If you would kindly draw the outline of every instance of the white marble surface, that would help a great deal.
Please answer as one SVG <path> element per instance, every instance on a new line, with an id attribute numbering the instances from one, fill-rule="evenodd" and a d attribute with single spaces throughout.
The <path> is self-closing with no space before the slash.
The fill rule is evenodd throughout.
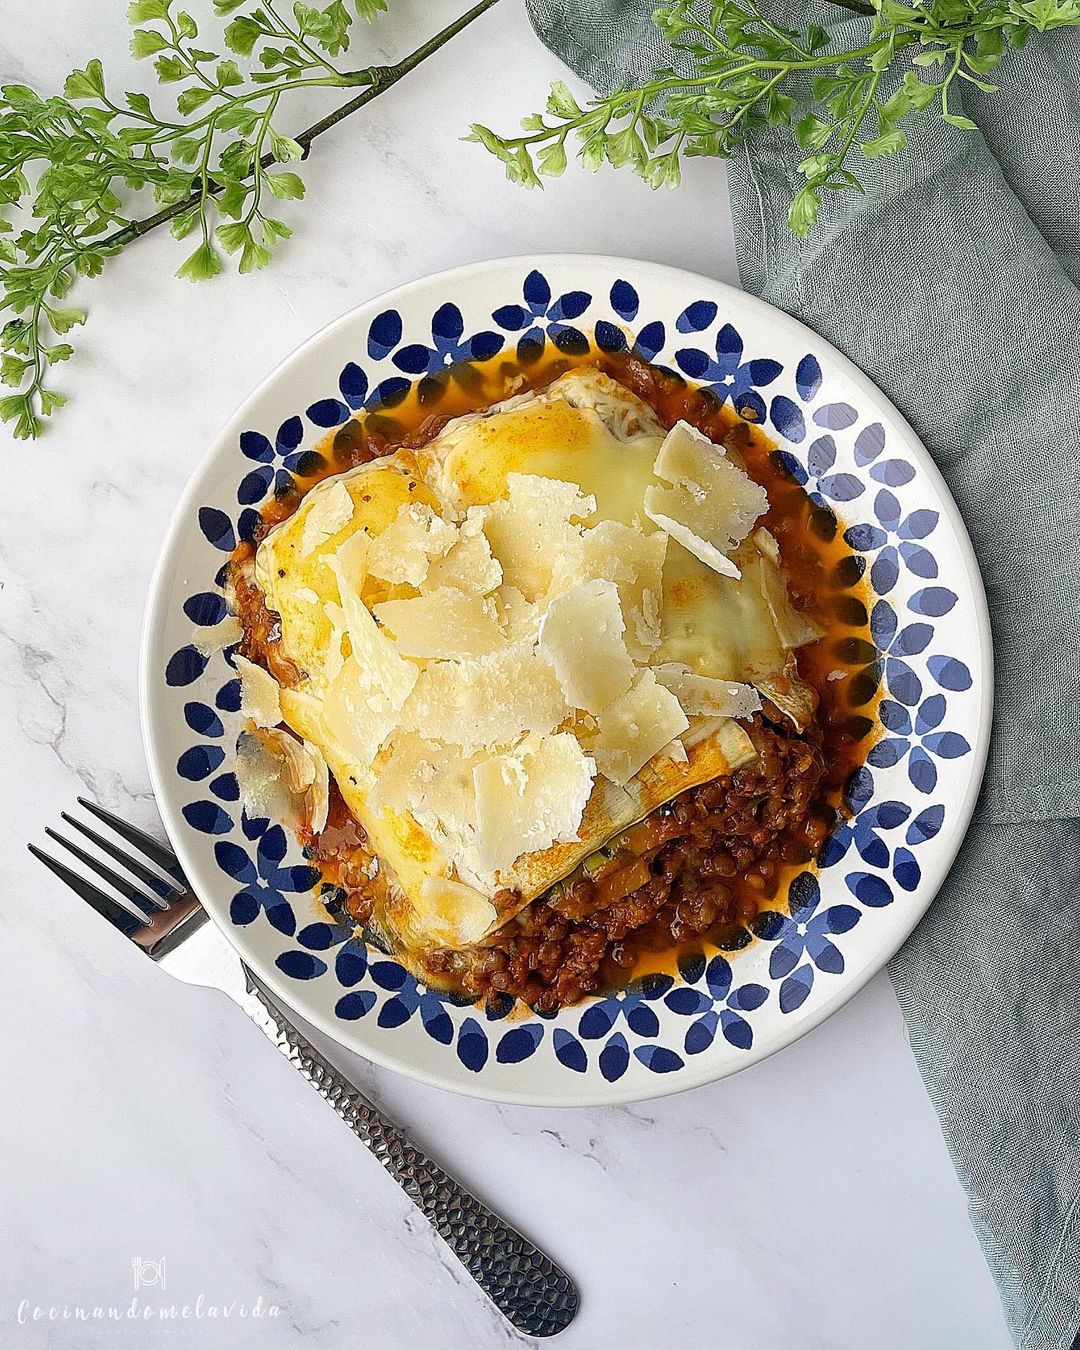
<path id="1" fill-rule="evenodd" d="M 542 196 L 512 189 L 482 152 L 457 140 L 471 118 L 505 127 L 539 104 L 557 65 L 532 38 L 519 0 L 505 0 L 455 45 L 320 145 L 306 169 L 310 200 L 290 213 L 297 235 L 268 271 L 196 287 L 171 278 L 183 248 L 162 232 L 127 251 L 85 295 L 93 314 L 62 381 L 74 397 L 45 441 L 29 448 L 4 442 L 0 542 L 0 731 L 5 849 L 0 1062 L 0 1342 L 6 1347 L 374 1347 L 498 1345 L 517 1341 L 402 1196 L 308 1088 L 231 1007 L 154 971 L 37 867 L 21 847 L 84 792 L 146 824 L 154 823 L 136 716 L 136 654 L 145 589 L 164 524 L 197 456 L 234 405 L 297 342 L 353 304 L 426 272 L 492 255 L 566 249 L 652 257 L 735 281 L 722 167 L 696 162 L 679 194 L 655 196 L 627 175 L 572 173 Z M 891 991 L 883 976 L 817 1033 L 740 1077 L 651 1105 L 573 1112 L 499 1107 L 453 1097 L 351 1061 L 357 1079 L 442 1160 L 562 1260 L 582 1286 L 583 1310 L 562 1344 L 589 1350 L 673 1343 L 759 1350 L 1005 1350 L 1009 1339 Z M 117 81 L 147 80 L 127 55 L 121 8 L 72 0 L 6 0 L 2 75 L 54 89 L 73 64 L 97 53 Z M 143 1288 L 143 1304 L 276 1304 L 281 1316 L 109 1325 L 27 1320 L 31 1310 L 130 1304 L 133 1257 L 165 1261 L 166 1292 Z M 375 33 L 389 52 L 459 11 L 453 0 L 397 0 Z"/>

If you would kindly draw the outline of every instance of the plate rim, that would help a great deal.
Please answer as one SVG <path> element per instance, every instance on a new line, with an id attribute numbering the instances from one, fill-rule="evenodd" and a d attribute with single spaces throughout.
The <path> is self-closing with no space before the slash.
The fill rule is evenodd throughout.
<path id="1" fill-rule="evenodd" d="M 147 588 L 140 639 L 139 672 L 139 711 L 142 742 L 156 804 L 164 829 L 187 876 L 198 870 L 187 846 L 188 830 L 166 791 L 166 767 L 159 757 L 152 729 L 155 701 L 161 696 L 151 652 L 166 623 L 165 582 L 182 550 L 201 481 L 224 450 L 238 435 L 249 409 L 292 365 L 370 308 L 396 306 L 414 293 L 434 285 L 459 282 L 501 266 L 602 268 L 690 281 L 739 305 L 762 321 L 790 325 L 805 335 L 816 355 L 824 351 L 861 395 L 887 412 L 906 442 L 904 447 L 933 484 L 956 541 L 971 588 L 978 639 L 978 683 L 983 696 L 967 787 L 957 809 L 949 844 L 938 863 L 927 897 L 906 917 L 895 938 L 856 975 L 841 984 L 804 1018 L 781 1028 L 765 1049 L 730 1065 L 704 1063 L 697 1072 L 638 1083 L 607 1084 L 605 1091 L 516 1090 L 486 1085 L 481 1074 L 468 1080 L 419 1068 L 392 1052 L 367 1044 L 361 1049 L 346 1041 L 334 1020 L 313 1009 L 299 1010 L 292 999 L 297 987 L 272 964 L 241 950 L 230 928 L 203 902 L 207 912 L 241 958 L 286 1008 L 350 1053 L 422 1083 L 473 1098 L 507 1104 L 552 1107 L 617 1105 L 675 1095 L 739 1073 L 771 1057 L 811 1032 L 851 1000 L 887 965 L 934 903 L 967 834 L 984 778 L 994 708 L 994 648 L 984 581 L 965 522 L 940 469 L 914 429 L 888 396 L 851 360 L 802 321 L 737 286 L 670 264 L 609 254 L 557 252 L 498 256 L 430 273 L 362 300 L 318 329 L 280 359 L 234 409 L 193 466 L 170 517 Z"/>

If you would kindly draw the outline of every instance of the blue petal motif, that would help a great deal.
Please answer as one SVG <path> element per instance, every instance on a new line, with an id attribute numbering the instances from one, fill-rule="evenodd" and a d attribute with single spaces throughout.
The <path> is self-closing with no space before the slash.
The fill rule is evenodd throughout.
<path id="1" fill-rule="evenodd" d="M 552 1043 L 556 1058 L 566 1067 L 575 1072 L 584 1073 L 588 1067 L 588 1059 L 585 1049 L 575 1037 L 565 1028 L 557 1027 L 553 1031 Z"/>
<path id="2" fill-rule="evenodd" d="M 202 833 L 213 835 L 226 834 L 232 827 L 232 821 L 228 814 L 215 802 L 203 800 L 184 805 L 181 812 L 191 827 Z"/>
<path id="3" fill-rule="evenodd" d="M 878 875 L 861 872 L 853 872 L 845 878 L 845 883 L 859 901 L 869 908 L 882 908 L 892 903 L 893 895 L 886 881 Z"/>
<path id="4" fill-rule="evenodd" d="M 326 972 L 327 967 L 324 961 L 308 952 L 296 950 L 287 950 L 276 957 L 275 966 L 291 978 L 302 980 L 308 980 L 316 978 Z"/>
<path id="5" fill-rule="evenodd" d="M 605 1045 L 598 1059 L 598 1065 L 605 1080 L 609 1082 L 615 1082 L 624 1075 L 629 1065 L 629 1053 L 626 1038 L 620 1033 L 616 1033 Z"/>
<path id="6" fill-rule="evenodd" d="M 374 319 L 369 330 L 367 345 L 369 356 L 376 360 L 384 359 L 401 341 L 403 326 L 400 314 L 393 309 L 381 313 Z"/>
<path id="7" fill-rule="evenodd" d="M 854 452 L 855 462 L 859 467 L 863 467 L 877 458 L 885 447 L 885 432 L 881 423 L 872 423 L 862 428 L 856 437 Z"/>
<path id="8" fill-rule="evenodd" d="M 643 1065 L 653 1073 L 662 1074 L 676 1071 L 684 1066 L 684 1062 L 678 1054 L 666 1047 L 659 1045 L 646 1045 L 635 1048 L 634 1055 Z"/>
<path id="9" fill-rule="evenodd" d="M 805 402 L 809 402 L 815 397 L 820 388 L 822 381 L 822 374 L 819 362 L 813 354 L 809 353 L 802 358 L 797 367 L 795 378 L 797 394 Z"/>
<path id="10" fill-rule="evenodd" d="M 496 1060 L 500 1063 L 518 1063 L 529 1057 L 535 1052 L 543 1037 L 543 1027 L 534 1023 L 530 1023 L 512 1029 L 504 1034 L 496 1046 Z"/>
<path id="11" fill-rule="evenodd" d="M 928 658 L 927 666 L 936 682 L 944 689 L 961 692 L 971 688 L 973 681 L 968 667 L 956 658 L 933 655 Z"/>
<path id="12" fill-rule="evenodd" d="M 224 733 L 224 727 L 222 721 L 213 710 L 205 704 L 194 701 L 184 704 L 184 717 L 188 727 L 198 735 L 212 737 L 221 737 Z"/>
<path id="13" fill-rule="evenodd" d="M 637 291 L 629 282 L 618 278 L 612 285 L 609 298 L 613 310 L 625 321 L 631 321 L 635 319 L 639 310 L 640 303 Z"/>
<path id="14" fill-rule="evenodd" d="M 716 302 L 700 300 L 692 303 L 680 314 L 676 321 L 676 328 L 679 333 L 701 332 L 708 328 L 715 319 L 718 309 Z"/>
<path id="15" fill-rule="evenodd" d="M 913 612 L 931 617 L 941 617 L 950 612 L 957 602 L 957 594 L 944 587 L 927 587 L 917 592 L 909 599 L 908 606 Z"/>
<path id="16" fill-rule="evenodd" d="M 844 403 L 836 403 L 822 406 L 814 412 L 813 419 L 817 425 L 833 430 L 842 430 L 854 424 L 858 417 L 857 413 L 851 406 Z"/>
<path id="17" fill-rule="evenodd" d="M 172 687 L 182 687 L 193 683 L 205 671 L 209 658 L 195 646 L 189 645 L 178 650 L 168 661 L 165 673 L 166 684 Z"/>
<path id="18" fill-rule="evenodd" d="M 816 477 L 826 474 L 834 465 L 837 453 L 834 438 L 830 435 L 825 435 L 816 439 L 811 445 L 807 453 L 807 467 L 810 473 Z"/>
<path id="19" fill-rule="evenodd" d="M 490 1052 L 486 1034 L 481 1024 L 472 1017 L 468 1017 L 463 1022 L 458 1035 L 456 1051 L 459 1061 L 472 1072 L 479 1073 L 485 1066 Z"/>
<path id="20" fill-rule="evenodd" d="M 806 425 L 801 409 L 790 399 L 783 395 L 778 395 L 773 398 L 770 411 L 772 422 L 777 431 L 788 441 L 798 443 L 804 440 L 806 435 Z M 755 380 L 755 384 L 763 382 Z"/>
<path id="21" fill-rule="evenodd" d="M 940 830 L 944 819 L 945 809 L 943 805 L 938 804 L 927 808 L 914 819 L 909 826 L 905 837 L 908 844 L 914 846 L 927 841 L 935 836 Z"/>
<path id="22" fill-rule="evenodd" d="M 189 748 L 177 760 L 176 771 L 179 776 L 189 781 L 202 781 L 211 775 L 224 761 L 225 753 L 222 747 L 215 745 L 200 745 Z"/>
<path id="23" fill-rule="evenodd" d="M 335 1015 L 345 1021 L 355 1021 L 365 1016 L 375 1006 L 376 996 L 373 991 L 365 990 L 352 992 L 341 997 L 335 1005 Z"/>
<path id="24" fill-rule="evenodd" d="M 799 1008 L 806 999 L 812 989 L 814 978 L 814 967 L 807 962 L 784 980 L 780 988 L 778 1001 L 781 1012 L 786 1014 Z"/>

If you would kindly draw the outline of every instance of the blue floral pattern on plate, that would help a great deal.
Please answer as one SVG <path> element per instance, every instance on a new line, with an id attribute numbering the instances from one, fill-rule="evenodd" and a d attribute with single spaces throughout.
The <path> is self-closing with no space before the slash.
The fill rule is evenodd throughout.
<path id="1" fill-rule="evenodd" d="M 791 1027 L 869 964 L 874 925 L 912 922 L 887 918 L 926 889 L 924 854 L 944 851 L 943 828 L 958 821 L 981 743 L 984 690 L 976 640 L 981 596 L 960 563 L 954 525 L 943 526 L 942 496 L 886 403 L 854 387 L 830 350 L 792 322 L 774 344 L 760 314 L 740 320 L 746 300 L 720 286 L 696 296 L 694 279 L 661 268 L 672 295 L 640 263 L 600 276 L 594 260 L 551 259 L 547 265 L 493 264 L 481 295 L 451 278 L 433 280 L 420 300 L 357 311 L 337 367 L 319 366 L 324 394 L 306 384 L 298 404 L 242 425 L 214 458 L 219 487 L 176 526 L 198 582 L 172 588 L 166 627 L 175 637 L 148 678 L 168 710 L 171 752 L 161 777 L 191 835 L 200 877 L 218 874 L 216 914 L 275 971 L 296 1004 L 358 1049 L 462 1090 L 535 1099 L 514 1075 L 542 1074 L 544 1100 L 617 1100 L 671 1088 L 725 1072 L 792 1037 Z M 224 556 L 252 533 L 260 505 L 313 467 L 319 438 L 362 408 L 398 401 L 411 382 L 505 350 L 533 361 L 548 340 L 568 352 L 583 351 L 591 337 L 602 349 L 635 351 L 705 385 L 775 438 L 787 469 L 820 505 L 840 511 L 848 546 L 865 561 L 875 650 L 867 659 L 881 685 L 879 713 L 884 732 L 847 788 L 850 817 L 830 836 L 816 870 L 802 871 L 791 885 L 787 910 L 760 914 L 752 926 L 756 941 L 742 951 L 684 956 L 677 974 L 650 975 L 619 992 L 548 1017 L 521 1017 L 509 1006 L 480 1010 L 419 983 L 400 964 L 329 920 L 314 891 L 317 878 L 281 825 L 244 816 L 228 759 L 238 723 L 239 691 L 229 648 L 208 658 L 199 636 L 225 617 L 216 583 Z M 382 1049 L 394 1038 L 410 1037 L 406 1049 Z"/>

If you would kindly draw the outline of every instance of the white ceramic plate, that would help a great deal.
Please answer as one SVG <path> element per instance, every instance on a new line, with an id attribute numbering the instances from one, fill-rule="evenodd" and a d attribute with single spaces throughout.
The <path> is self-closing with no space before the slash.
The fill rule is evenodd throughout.
<path id="1" fill-rule="evenodd" d="M 178 506 L 151 586 L 143 643 L 142 702 L 144 737 L 158 804 L 183 867 L 207 908 L 253 970 L 284 1002 L 351 1050 L 429 1083 L 496 1100 L 554 1105 L 618 1102 L 667 1094 L 732 1073 L 792 1042 L 846 1002 L 897 950 L 935 895 L 965 832 L 980 783 L 991 715 L 991 648 L 984 593 L 963 523 L 935 466 L 902 417 L 857 369 L 802 324 L 735 289 L 677 269 L 624 259 L 563 255 L 482 263 L 424 279 L 358 307 L 306 342 L 247 399 L 208 451 Z M 199 636 L 225 614 L 216 579 L 237 539 L 250 532 L 258 506 L 323 436 L 362 406 L 399 395 L 404 384 L 455 363 L 547 338 L 573 351 L 585 333 L 612 350 L 625 345 L 710 387 L 764 424 L 816 500 L 835 509 L 869 576 L 885 732 L 848 789 L 853 819 L 835 830 L 818 869 L 806 869 L 791 886 L 789 909 L 765 917 L 750 945 L 686 962 L 679 978 L 654 976 L 629 990 L 544 1017 L 496 1016 L 424 988 L 398 964 L 327 921 L 296 843 L 278 823 L 243 819 L 231 762 L 239 723 L 235 674 L 226 651 L 204 657 Z"/>

